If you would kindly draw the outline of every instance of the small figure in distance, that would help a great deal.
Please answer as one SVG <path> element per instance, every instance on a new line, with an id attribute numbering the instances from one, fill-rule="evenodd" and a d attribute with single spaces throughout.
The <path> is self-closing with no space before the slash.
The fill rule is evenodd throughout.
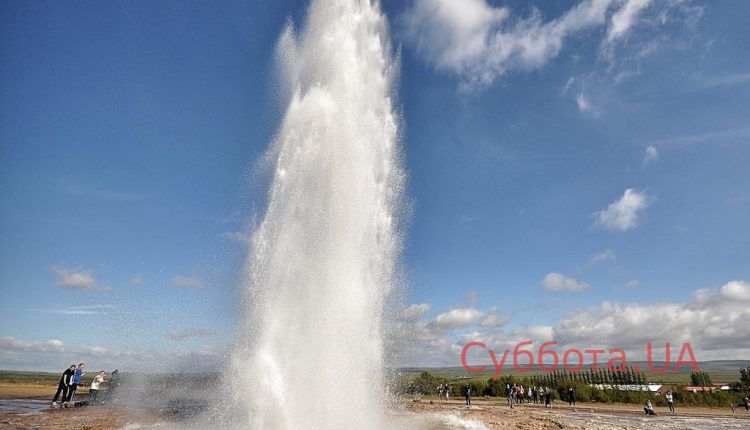
<path id="1" fill-rule="evenodd" d="M 746 396 L 743 401 L 743 402 L 735 404 L 730 404 L 730 408 L 732 409 L 733 414 L 735 413 L 735 409 L 740 407 L 744 407 L 746 411 L 750 411 L 750 397 Z"/>
<path id="2" fill-rule="evenodd" d="M 665 393 L 665 398 L 668 404 L 669 409 L 672 414 L 676 413 L 675 412 L 674 402 L 674 398 L 672 393 L 671 391 L 667 391 L 666 395 Z"/>

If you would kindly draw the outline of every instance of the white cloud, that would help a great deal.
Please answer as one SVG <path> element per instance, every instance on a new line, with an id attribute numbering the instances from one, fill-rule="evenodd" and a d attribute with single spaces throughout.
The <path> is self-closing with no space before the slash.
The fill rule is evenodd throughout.
<path id="1" fill-rule="evenodd" d="M 131 277 L 130 282 L 133 285 L 138 286 L 142 286 L 144 282 L 144 278 L 142 276 L 138 275 Z"/>
<path id="2" fill-rule="evenodd" d="M 555 325 L 555 339 L 564 344 L 603 344 L 616 341 L 617 347 L 645 351 L 644 347 L 647 342 L 663 345 L 666 341 L 678 345 L 689 341 L 693 349 L 705 353 L 697 359 L 724 358 L 738 358 L 750 354 L 750 343 L 737 341 L 747 338 L 743 322 L 750 318 L 750 308 L 746 302 L 750 297 L 750 285 L 741 281 L 733 281 L 716 290 L 697 290 L 692 299 L 683 303 L 631 304 L 623 306 L 607 302 L 598 307 L 572 312 Z"/>
<path id="3" fill-rule="evenodd" d="M 557 352 L 570 348 L 586 349 L 597 348 L 620 348 L 625 350 L 628 360 L 645 360 L 647 343 L 651 342 L 657 352 L 657 360 L 667 341 L 672 345 L 671 361 L 673 366 L 683 343 L 689 342 L 697 360 L 739 359 L 750 355 L 750 342 L 746 341 L 746 321 L 750 320 L 750 283 L 736 279 L 718 288 L 697 290 L 687 301 L 669 303 L 621 304 L 604 302 L 597 306 L 574 309 L 558 320 L 510 327 L 501 324 L 496 326 L 482 326 L 474 311 L 456 310 L 452 313 L 458 329 L 450 331 L 436 329 L 434 320 L 414 320 L 397 326 L 397 335 L 409 340 L 410 356 L 403 359 L 405 365 L 460 366 L 460 355 L 462 347 L 472 341 L 484 342 L 489 348 L 501 353 L 505 348 L 511 351 L 521 340 L 532 340 L 536 350 L 544 341 L 558 341 Z M 476 363 L 490 363 L 489 356 L 481 356 Z M 475 310 L 483 315 L 490 313 Z M 450 311 L 440 315 L 449 315 Z"/>
<path id="4" fill-rule="evenodd" d="M 421 319 L 425 313 L 429 311 L 431 307 L 429 304 L 424 303 L 420 304 L 413 304 L 401 311 L 399 315 L 399 319 L 408 321 L 417 320 Z"/>
<path id="5" fill-rule="evenodd" d="M 634 189 L 630 188 L 625 190 L 623 196 L 618 200 L 610 204 L 606 209 L 597 212 L 593 215 L 597 226 L 610 230 L 614 230 L 625 231 L 634 228 L 638 223 L 639 218 L 644 210 L 648 205 L 648 201 L 646 195 Z"/>
<path id="6" fill-rule="evenodd" d="M 547 291 L 554 292 L 582 292 L 589 288 L 589 284 L 582 282 L 576 280 L 559 273 L 551 272 L 544 277 L 541 282 L 541 288 Z"/>
<path id="7" fill-rule="evenodd" d="M 529 70 L 541 67 L 559 54 L 566 38 L 574 34 L 606 25 L 610 13 L 611 17 L 607 39 L 608 44 L 625 36 L 637 23 L 639 14 L 649 3 L 645 0 L 626 0 L 619 9 L 615 7 L 623 2 L 614 0 L 584 0 L 554 19 L 544 21 L 541 12 L 534 8 L 528 17 L 513 17 L 508 7 L 493 7 L 484 0 L 417 0 L 401 19 L 407 39 L 426 60 L 438 69 L 458 75 L 467 85 L 489 85 L 498 77 L 511 70 Z"/>
<path id="8" fill-rule="evenodd" d="M 481 312 L 473 308 L 456 308 L 444 313 L 437 315 L 431 323 L 436 328 L 440 330 L 451 330 L 467 326 L 473 323 L 481 316 Z"/>
<path id="9" fill-rule="evenodd" d="M 638 16 L 651 2 L 651 0 L 627 0 L 619 10 L 613 14 L 610 23 L 607 34 L 607 42 L 610 43 L 616 39 L 624 37 L 637 21 Z"/>
<path id="10" fill-rule="evenodd" d="M 478 319 L 478 324 L 483 327 L 499 327 L 504 325 L 508 322 L 509 318 L 500 314 L 497 308 L 493 307 L 487 311 L 482 314 Z"/>
<path id="11" fill-rule="evenodd" d="M 90 270 L 68 268 L 60 266 L 56 266 L 51 269 L 56 275 L 55 285 L 71 290 L 88 292 L 105 289 L 98 285 Z"/>
<path id="12" fill-rule="evenodd" d="M 188 276 L 178 275 L 171 278 L 170 281 L 172 285 L 185 288 L 201 288 L 202 284 L 198 278 L 194 276 Z"/>
<path id="13" fill-rule="evenodd" d="M 582 114 L 587 114 L 596 117 L 600 114 L 600 110 L 593 105 L 591 103 L 589 99 L 582 90 L 576 97 L 576 103 L 579 110 Z"/>
<path id="14" fill-rule="evenodd" d="M 587 265 L 590 266 L 597 264 L 604 261 L 612 260 L 616 259 L 616 252 L 612 249 L 606 249 L 594 255 L 588 260 Z"/>
<path id="15" fill-rule="evenodd" d="M 720 295 L 724 298 L 730 300 L 734 300 L 743 302 L 750 301 L 750 284 L 742 281 L 735 280 L 728 283 L 720 288 Z"/>
<path id="16" fill-rule="evenodd" d="M 645 149 L 645 155 L 642 164 L 645 167 L 650 164 L 657 162 L 659 159 L 659 155 L 657 150 L 655 146 L 651 145 Z"/>
<path id="17" fill-rule="evenodd" d="M 35 312 L 71 316 L 87 316 L 108 314 L 112 310 L 117 307 L 114 305 L 86 305 L 84 306 L 52 307 L 48 308 L 35 308 L 21 309 L 25 312 Z"/>
<path id="18" fill-rule="evenodd" d="M 202 328 L 192 328 L 179 331 L 173 331 L 168 333 L 168 337 L 173 340 L 177 340 L 179 341 L 191 338 L 199 338 L 212 337 L 216 335 L 216 332 L 208 329 Z"/>
<path id="19" fill-rule="evenodd" d="M 38 371 L 42 370 L 53 371 L 58 371 L 72 363 L 85 362 L 91 371 L 96 370 L 118 368 L 122 369 L 129 366 L 133 369 L 143 369 L 143 362 L 148 364 L 152 357 L 145 361 L 131 349 L 112 348 L 94 344 L 90 346 L 79 344 L 72 347 L 59 339 L 54 338 L 44 341 L 19 339 L 12 336 L 0 337 L 0 367 L 23 370 Z"/>
<path id="20" fill-rule="evenodd" d="M 57 339 L 51 339 L 44 342 L 38 341 L 25 341 L 9 336 L 0 337 L 0 350 L 6 353 L 22 353 L 57 352 L 63 351 L 63 342 Z"/>

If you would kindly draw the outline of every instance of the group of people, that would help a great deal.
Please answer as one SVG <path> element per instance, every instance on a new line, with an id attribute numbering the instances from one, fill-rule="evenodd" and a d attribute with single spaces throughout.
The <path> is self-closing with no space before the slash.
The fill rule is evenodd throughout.
<path id="1" fill-rule="evenodd" d="M 548 387 L 536 387 L 530 386 L 525 389 L 521 384 L 506 384 L 505 392 L 508 404 L 512 408 L 516 405 L 525 403 L 532 404 L 540 404 L 544 402 L 546 408 L 551 408 L 553 399 L 552 390 Z M 438 399 L 448 402 L 450 389 L 449 385 L 447 384 L 440 384 L 437 388 Z M 671 391 L 667 391 L 665 397 L 670 413 L 675 414 L 674 396 Z M 745 397 L 743 401 L 739 403 L 730 405 L 733 413 L 735 409 L 744 407 L 746 411 L 750 411 L 750 398 Z M 462 390 L 466 405 L 471 405 L 471 400 L 472 390 L 470 385 L 466 384 Z M 646 401 L 643 409 L 646 415 L 656 416 L 657 414 L 650 399 Z M 567 390 L 568 402 L 570 406 L 576 406 L 575 390 L 571 386 Z"/>
<path id="2" fill-rule="evenodd" d="M 78 404 L 74 400 L 74 396 L 79 386 L 81 385 L 83 377 L 87 374 L 85 363 L 81 363 L 77 366 L 73 364 L 63 372 L 59 381 L 57 389 L 50 406 L 62 406 L 67 403 Z M 89 396 L 87 404 L 97 404 L 103 402 L 103 398 L 99 392 L 107 382 L 105 371 L 100 371 L 93 379 L 89 387 Z M 116 384 L 118 369 L 112 373 L 112 377 L 109 382 L 109 395 Z"/>
<path id="3" fill-rule="evenodd" d="M 447 384 L 442 384 L 438 385 L 437 390 L 437 394 L 438 398 L 442 401 L 447 402 L 449 401 L 450 392 L 450 388 L 448 384 L 446 383 Z"/>
<path id="4" fill-rule="evenodd" d="M 511 384 L 506 384 L 506 395 L 509 406 L 512 408 L 516 405 L 525 403 L 534 404 L 541 404 L 543 401 L 547 408 L 552 408 L 552 390 L 548 387 L 537 387 L 531 386 L 524 388 L 521 384 Z M 571 404 L 575 406 L 575 399 L 571 388 L 569 393 L 573 396 Z"/>

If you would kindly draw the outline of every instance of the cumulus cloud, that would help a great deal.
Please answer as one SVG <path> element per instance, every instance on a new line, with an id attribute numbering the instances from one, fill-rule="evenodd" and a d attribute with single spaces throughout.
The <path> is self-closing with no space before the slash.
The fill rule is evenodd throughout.
<path id="1" fill-rule="evenodd" d="M 411 356 L 403 358 L 405 365 L 460 366 L 461 349 L 468 343 L 475 341 L 484 342 L 488 348 L 502 352 L 505 348 L 511 351 L 521 341 L 532 340 L 536 348 L 546 341 L 558 341 L 557 352 L 570 348 L 586 349 L 597 348 L 605 349 L 620 348 L 626 350 L 627 360 L 642 360 L 646 358 L 646 345 L 650 342 L 654 345 L 657 361 L 663 358 L 664 344 L 668 342 L 672 345 L 671 360 L 674 364 L 682 344 L 689 342 L 697 360 L 734 359 L 750 356 L 750 343 L 746 341 L 745 323 L 750 317 L 750 283 L 737 279 L 718 288 L 697 290 L 688 300 L 680 302 L 619 304 L 606 301 L 597 306 L 574 309 L 556 321 L 509 327 L 505 324 L 484 327 L 476 322 L 482 319 L 473 312 L 446 312 L 439 315 L 452 315 L 459 323 L 453 331 L 436 330 L 435 318 L 410 321 L 399 326 L 399 335 L 410 338 Z M 490 363 L 489 356 L 480 354 L 472 358 L 472 363 Z"/>
<path id="2" fill-rule="evenodd" d="M 178 275 L 174 276 L 170 279 L 170 283 L 175 286 L 185 288 L 201 288 L 202 284 L 198 278 L 194 276 L 188 276 Z"/>
<path id="3" fill-rule="evenodd" d="M 0 337 L 0 368 L 36 371 L 44 370 L 59 371 L 71 363 L 85 362 L 90 370 L 108 369 L 135 370 L 143 372 L 210 371 L 220 367 L 227 350 L 218 351 L 205 347 L 192 351 L 172 351 L 161 348 L 157 351 L 149 351 L 136 348 L 121 349 L 96 345 L 77 345 L 71 346 L 58 339 L 51 339 L 44 341 L 19 339 L 11 336 Z"/>
<path id="4" fill-rule="evenodd" d="M 496 307 L 483 310 L 472 307 L 453 308 L 429 318 L 426 314 L 430 308 L 430 304 L 420 304 L 410 306 L 390 323 L 388 332 L 390 336 L 388 340 L 390 344 L 389 348 L 394 354 L 402 356 L 400 364 L 429 365 L 437 363 L 444 363 L 445 354 L 455 352 L 456 347 L 469 335 L 480 333 L 476 330 L 495 330 L 504 326 L 508 320 L 507 316 L 501 314 Z M 413 361 L 417 357 L 422 357 L 421 361 Z"/>
<path id="5" fill-rule="evenodd" d="M 89 292 L 106 289 L 98 284 L 93 276 L 91 271 L 83 269 L 76 269 L 60 266 L 56 266 L 51 269 L 56 275 L 55 285 L 67 289 L 77 291 Z"/>
<path id="6" fill-rule="evenodd" d="M 97 345 L 69 347 L 60 339 L 50 339 L 45 341 L 27 340 L 20 339 L 10 336 L 0 337 L 0 364 L 15 368 L 25 368 L 33 370 L 40 370 L 40 367 L 27 367 L 35 365 L 45 367 L 46 365 L 37 363 L 50 363 L 55 368 L 66 365 L 65 360 L 70 363 L 82 361 L 87 362 L 91 361 L 98 364 L 96 365 L 121 363 L 134 357 L 132 351 L 102 347 Z"/>
<path id="7" fill-rule="evenodd" d="M 582 292 L 589 288 L 589 284 L 575 280 L 560 273 L 550 272 L 541 280 L 541 288 L 547 291 L 554 292 Z"/>
<path id="8" fill-rule="evenodd" d="M 597 212 L 593 215 L 595 219 L 595 225 L 605 229 L 612 230 L 625 231 L 633 228 L 637 225 L 639 218 L 644 210 L 648 205 L 648 200 L 645 194 L 634 189 L 630 188 L 625 190 L 622 197 L 609 205 L 606 209 Z"/>
<path id="9" fill-rule="evenodd" d="M 413 304 L 401 311 L 398 317 L 399 319 L 407 321 L 418 320 L 422 318 L 424 314 L 430 310 L 431 306 L 425 303 L 420 304 Z"/>
<path id="10" fill-rule="evenodd" d="M 64 347 L 63 342 L 57 339 L 50 339 L 46 341 L 27 341 L 8 336 L 0 337 L 0 349 L 5 353 L 25 353 L 48 352 L 62 352 Z"/>
<path id="11" fill-rule="evenodd" d="M 401 19 L 407 39 L 426 60 L 438 69 L 457 75 L 468 85 L 489 85 L 498 77 L 511 70 L 529 70 L 541 67 L 559 54 L 566 39 L 576 33 L 604 26 L 609 22 L 606 43 L 610 45 L 627 34 L 637 23 L 640 14 L 648 4 L 649 0 L 583 0 L 556 18 L 545 21 L 540 11 L 534 8 L 528 17 L 514 17 L 508 7 L 493 7 L 485 0 L 417 0 Z"/>
<path id="12" fill-rule="evenodd" d="M 641 164 L 645 167 L 650 164 L 654 163 L 659 160 L 659 155 L 658 151 L 655 146 L 651 145 L 645 149 L 645 153 L 644 158 Z"/>
<path id="13" fill-rule="evenodd" d="M 431 323 L 433 326 L 439 330 L 451 330 L 467 326 L 473 323 L 481 316 L 481 312 L 474 308 L 456 308 L 444 313 L 438 314 Z"/>
<path id="14" fill-rule="evenodd" d="M 690 301 L 679 303 L 637 304 L 621 305 L 605 302 L 599 307 L 575 311 L 560 321 L 554 327 L 556 339 L 562 343 L 602 345 L 606 343 L 617 343 L 617 347 L 643 350 L 644 345 L 649 342 L 680 344 L 690 342 L 693 349 L 704 352 L 703 360 L 712 357 L 736 358 L 750 353 L 750 344 L 737 341 L 747 338 L 743 324 L 750 316 L 750 306 L 746 305 L 750 298 L 750 284 L 742 281 L 733 281 L 716 290 L 698 290 Z"/>
<path id="15" fill-rule="evenodd" d="M 180 331 L 173 331 L 168 333 L 168 336 L 170 339 L 179 341 L 191 338 L 201 338 L 212 337 L 216 335 L 216 332 L 208 329 L 202 328 L 190 328 Z"/>
<path id="16" fill-rule="evenodd" d="M 724 298 L 728 300 L 735 300 L 741 302 L 745 302 L 750 301 L 750 284 L 742 281 L 735 280 L 728 283 L 721 287 L 719 291 L 720 295 Z"/>

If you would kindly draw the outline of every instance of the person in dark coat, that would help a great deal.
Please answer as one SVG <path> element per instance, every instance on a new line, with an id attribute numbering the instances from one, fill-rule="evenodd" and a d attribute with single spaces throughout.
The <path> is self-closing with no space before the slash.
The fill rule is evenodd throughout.
<path id="1" fill-rule="evenodd" d="M 568 392 L 569 407 L 570 406 L 576 406 L 576 401 L 574 389 L 571 387 L 569 387 Z"/>
<path id="2" fill-rule="evenodd" d="M 69 387 L 71 383 L 76 367 L 73 363 L 71 366 L 62 373 L 58 386 L 58 387 L 51 404 L 53 406 L 57 406 L 57 401 L 62 393 L 62 402 L 66 401 Z"/>

